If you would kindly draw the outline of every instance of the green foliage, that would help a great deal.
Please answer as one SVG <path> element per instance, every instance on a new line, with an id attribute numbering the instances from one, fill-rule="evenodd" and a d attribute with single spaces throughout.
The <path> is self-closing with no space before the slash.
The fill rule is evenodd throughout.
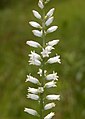
<path id="1" fill-rule="evenodd" d="M 35 8 L 38 9 L 36 3 L 38 2 L 34 0 L 16 1 L 10 0 L 5 2 L 5 0 L 2 1 L 0 0 L 0 8 L 4 7 L 0 11 L 0 119 L 33 119 L 34 117 L 28 115 L 23 112 L 25 106 L 30 106 L 31 104 L 34 108 L 35 107 L 34 103 L 25 99 L 27 92 L 26 88 L 27 90 L 28 85 L 24 83 L 26 78 L 26 75 L 30 72 L 36 73 L 35 72 L 35 68 L 33 71 L 32 67 L 28 67 L 28 56 L 27 56 L 31 49 L 27 46 L 25 44 L 26 41 L 31 38 L 34 39 L 34 37 L 31 32 L 31 28 L 28 24 L 28 20 L 29 21 L 34 18 L 31 12 L 31 10 Z M 60 79 L 57 90 L 61 95 L 61 101 L 56 103 L 57 104 L 56 111 L 56 119 L 85 119 L 85 82 L 84 77 L 85 79 L 85 45 L 85 0 L 60 0 L 62 1 L 56 0 L 58 1 L 54 0 L 47 6 L 47 12 L 51 5 L 52 6 L 56 7 L 55 16 L 56 18 L 54 22 L 59 26 L 59 28 L 56 32 L 51 35 L 47 36 L 47 41 L 52 39 L 52 35 L 53 36 L 60 39 L 60 42 L 56 48 L 58 53 L 61 54 L 62 63 L 61 67 L 60 65 L 54 65 L 55 69 L 58 73 L 60 77 Z M 51 69 L 51 65 L 47 68 Z M 39 40 L 38 38 L 34 40 Z"/>

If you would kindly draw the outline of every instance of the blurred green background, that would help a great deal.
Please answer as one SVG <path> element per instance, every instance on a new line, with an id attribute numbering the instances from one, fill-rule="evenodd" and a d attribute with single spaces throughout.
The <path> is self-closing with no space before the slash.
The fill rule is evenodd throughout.
<path id="1" fill-rule="evenodd" d="M 36 75 L 36 72 L 34 68 L 28 66 L 28 53 L 29 53 L 31 49 L 25 44 L 27 40 L 33 39 L 34 40 L 41 42 L 39 39 L 34 37 L 31 31 L 33 29 L 27 24 L 31 20 L 35 20 L 32 13 L 32 9 L 38 10 L 39 12 L 39 7 L 38 9 L 37 4 L 38 0 L 0 0 L 0 119 L 34 119 L 34 117 L 30 116 L 22 111 L 25 109 L 23 108 L 31 105 L 35 107 L 34 103 L 26 99 L 27 90 L 28 84 L 25 83 L 26 75 L 30 72 L 31 72 Z M 51 1 L 47 7 L 46 11 L 48 11 L 50 8 L 55 7 L 56 8 L 54 16 L 55 16 L 54 25 L 58 25 L 59 29 L 55 32 L 53 34 L 49 35 L 47 39 L 51 40 L 52 39 L 56 38 L 60 39 L 60 43 L 56 46 L 56 52 L 61 55 L 62 63 L 61 65 L 54 65 L 55 69 L 58 73 L 60 77 L 57 89 L 58 91 L 61 95 L 61 101 L 57 102 L 56 111 L 56 115 L 55 119 L 85 119 L 85 64 L 85 0 L 51 0 Z M 49 65 L 48 69 L 52 68 Z"/>

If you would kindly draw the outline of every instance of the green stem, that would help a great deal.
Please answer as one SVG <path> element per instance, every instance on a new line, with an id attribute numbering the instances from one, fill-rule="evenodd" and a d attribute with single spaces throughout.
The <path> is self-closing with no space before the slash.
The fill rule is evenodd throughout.
<path id="1" fill-rule="evenodd" d="M 43 35 L 42 36 L 42 40 L 43 48 L 45 48 L 45 31 L 44 33 L 45 29 L 45 10 L 43 8 L 42 21 L 42 31 Z M 43 100 L 43 94 L 45 93 L 41 93 L 40 96 L 40 119 L 43 119 L 43 113 L 44 109 Z M 42 66 L 42 77 L 41 86 L 44 87 L 44 66 L 45 64 L 44 59 L 43 57 Z"/>

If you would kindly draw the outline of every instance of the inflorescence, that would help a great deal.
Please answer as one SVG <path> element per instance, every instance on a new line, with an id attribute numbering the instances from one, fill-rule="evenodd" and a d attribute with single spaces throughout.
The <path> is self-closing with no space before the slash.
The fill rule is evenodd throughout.
<path id="1" fill-rule="evenodd" d="M 36 36 L 41 38 L 42 40 L 42 44 L 39 43 L 35 41 L 30 40 L 26 42 L 26 44 L 34 48 L 40 48 L 41 53 L 37 53 L 34 49 L 28 56 L 29 56 L 29 65 L 34 65 L 38 67 L 39 67 L 37 74 L 39 78 L 37 78 L 31 75 L 31 72 L 28 76 L 27 74 L 26 82 L 30 82 L 38 87 L 36 88 L 32 87 L 28 87 L 28 91 L 27 98 L 30 99 L 38 101 L 38 102 L 40 106 L 39 112 L 34 109 L 29 108 L 25 108 L 24 111 L 32 115 L 37 116 L 41 119 L 52 119 L 52 118 L 55 114 L 52 110 L 48 115 L 44 115 L 44 113 L 46 110 L 50 110 L 55 107 L 55 100 L 60 100 L 60 95 L 56 94 L 50 94 L 45 95 L 47 88 L 49 91 L 49 88 L 54 88 L 58 86 L 56 84 L 59 78 L 59 75 L 58 77 L 57 72 L 53 71 L 52 73 L 48 74 L 48 71 L 46 69 L 46 65 L 49 64 L 57 63 L 61 64 L 60 55 L 56 54 L 55 56 L 51 57 L 50 58 L 50 54 L 52 54 L 52 50 L 56 49 L 53 47 L 58 44 L 59 40 L 57 39 L 52 40 L 48 42 L 46 42 L 46 35 L 53 32 L 57 30 L 58 26 L 53 26 L 49 27 L 53 21 L 54 20 L 54 16 L 53 16 L 55 8 L 50 9 L 47 13 L 46 15 L 45 10 L 45 8 L 46 4 L 51 0 L 39 0 L 38 5 L 42 12 L 42 15 L 38 12 L 36 10 L 32 10 L 33 14 L 37 19 L 41 21 L 41 24 L 38 23 L 34 21 L 30 21 L 29 23 L 32 27 L 36 28 L 36 30 L 32 30 L 33 34 Z M 48 103 L 45 103 L 45 101 L 46 99 Z"/>

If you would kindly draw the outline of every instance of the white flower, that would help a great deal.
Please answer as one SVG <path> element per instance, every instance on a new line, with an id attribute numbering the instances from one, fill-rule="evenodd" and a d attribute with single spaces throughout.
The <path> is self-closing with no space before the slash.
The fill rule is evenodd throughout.
<path id="1" fill-rule="evenodd" d="M 49 88 L 56 87 L 56 82 L 52 81 L 51 81 L 47 83 L 46 83 L 44 87 Z"/>
<path id="2" fill-rule="evenodd" d="M 47 33 L 51 33 L 55 31 L 56 29 L 57 31 L 58 26 L 53 26 L 47 29 Z"/>
<path id="3" fill-rule="evenodd" d="M 34 76 L 27 75 L 26 83 L 27 81 L 28 83 L 28 81 L 35 84 L 40 84 L 37 78 L 33 77 Z"/>
<path id="4" fill-rule="evenodd" d="M 53 70 L 53 74 L 50 74 L 46 76 L 46 80 L 58 80 L 57 72 L 56 74 Z"/>
<path id="5" fill-rule="evenodd" d="M 52 52 L 47 51 L 49 50 L 43 49 L 43 51 L 41 53 L 44 59 L 44 57 L 49 57 L 49 54 Z"/>
<path id="6" fill-rule="evenodd" d="M 55 107 L 55 103 L 49 103 L 44 106 L 44 110 L 47 110 L 52 108 Z"/>
<path id="7" fill-rule="evenodd" d="M 55 8 L 51 8 L 53 9 L 50 9 L 48 13 L 46 15 L 47 17 L 51 17 L 53 15 Z"/>
<path id="8" fill-rule="evenodd" d="M 58 40 L 51 40 L 53 41 L 49 41 L 49 42 L 45 44 L 51 46 L 57 45 L 56 44 L 60 41 Z"/>
<path id="9" fill-rule="evenodd" d="M 38 89 L 34 88 L 28 87 L 28 92 L 34 94 L 43 93 L 44 91 L 43 87 L 38 87 Z"/>
<path id="10" fill-rule="evenodd" d="M 34 10 L 32 11 L 35 17 L 39 19 L 41 19 L 41 15 L 36 11 Z"/>
<path id="11" fill-rule="evenodd" d="M 28 98 L 35 100 L 38 100 L 39 98 L 39 96 L 34 94 L 28 94 L 27 97 Z"/>
<path id="12" fill-rule="evenodd" d="M 51 113 L 44 117 L 44 119 L 53 119 L 51 118 L 55 115 L 54 112 L 51 112 Z"/>
<path id="13" fill-rule="evenodd" d="M 41 47 L 41 46 L 38 42 L 32 41 L 27 41 L 26 44 L 33 47 L 38 48 L 36 47 Z"/>
<path id="14" fill-rule="evenodd" d="M 32 88 L 30 87 L 27 89 L 29 93 L 38 94 L 38 89 Z"/>
<path id="15" fill-rule="evenodd" d="M 35 51 L 32 52 L 31 50 L 31 54 L 27 55 L 30 56 L 30 59 L 34 59 L 32 58 L 37 59 L 41 59 L 41 56 L 39 54 L 35 53 Z"/>
<path id="16" fill-rule="evenodd" d="M 44 7 L 43 2 L 40 0 L 39 0 L 38 5 L 42 10 Z"/>
<path id="17" fill-rule="evenodd" d="M 43 51 L 41 53 L 44 59 L 44 57 L 49 57 L 49 53 L 50 54 L 52 49 L 55 49 L 51 46 L 48 46 L 44 49 L 43 47 Z"/>
<path id="18" fill-rule="evenodd" d="M 56 56 L 49 59 L 48 59 L 47 63 L 51 63 L 50 64 L 58 62 L 58 63 L 62 63 L 61 62 L 59 58 L 61 57 L 58 55 L 56 55 Z"/>
<path id="19" fill-rule="evenodd" d="M 40 76 L 41 78 L 42 74 L 42 69 L 39 68 L 39 70 L 37 74 L 41 75 Z M 44 72 L 44 76 L 45 76 L 47 71 L 45 69 Z"/>
<path id="20" fill-rule="evenodd" d="M 32 21 L 31 21 L 28 23 L 32 26 L 36 28 L 41 28 L 40 24 L 36 22 Z"/>
<path id="21" fill-rule="evenodd" d="M 60 95 L 47 95 L 46 98 L 48 100 L 60 100 Z"/>
<path id="22" fill-rule="evenodd" d="M 40 66 L 41 64 L 41 62 L 37 59 L 33 59 L 29 60 L 29 65 L 33 65 Z"/>
<path id="23" fill-rule="evenodd" d="M 42 37 L 42 31 L 36 30 L 32 30 L 33 34 L 38 37 Z"/>
<path id="24" fill-rule="evenodd" d="M 42 63 L 38 60 L 41 59 L 40 55 L 34 52 L 36 51 L 33 51 L 32 53 L 32 50 L 30 55 L 29 53 L 30 58 L 29 62 L 30 66 L 32 64 L 38 66 L 42 65 L 40 64 Z"/>
<path id="25" fill-rule="evenodd" d="M 49 52 L 55 48 L 51 46 L 46 46 L 46 48 L 45 49 Z"/>
<path id="26" fill-rule="evenodd" d="M 29 108 L 25 108 L 24 111 L 32 115 L 37 116 L 39 115 L 36 110 L 31 109 Z"/>
<path id="27" fill-rule="evenodd" d="M 49 18 L 46 22 L 45 25 L 48 26 L 53 22 L 54 17 Z"/>

